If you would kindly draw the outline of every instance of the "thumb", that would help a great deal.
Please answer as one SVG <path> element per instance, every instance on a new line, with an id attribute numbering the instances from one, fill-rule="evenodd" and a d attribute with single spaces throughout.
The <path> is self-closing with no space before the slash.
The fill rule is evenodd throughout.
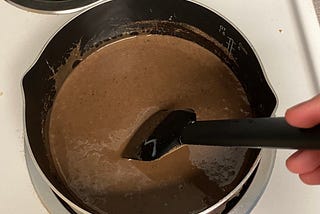
<path id="1" fill-rule="evenodd" d="M 299 104 L 287 110 L 286 114 L 285 115 L 287 121 L 290 125 L 301 128 L 310 128 L 320 123 L 320 95 L 319 95 L 309 100 Z"/>

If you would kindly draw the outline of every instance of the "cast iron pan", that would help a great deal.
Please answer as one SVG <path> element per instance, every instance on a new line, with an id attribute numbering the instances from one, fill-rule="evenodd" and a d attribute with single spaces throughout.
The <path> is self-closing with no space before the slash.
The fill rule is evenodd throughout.
<path id="1" fill-rule="evenodd" d="M 52 163 L 48 147 L 46 121 L 50 115 L 50 111 L 55 95 L 59 89 L 53 76 L 58 72 L 63 72 L 57 69 L 67 63 L 75 66 L 88 54 L 108 43 L 122 37 L 143 34 L 157 34 L 170 35 L 186 39 L 197 43 L 214 53 L 229 66 L 241 83 L 246 92 L 255 117 L 267 117 L 271 115 L 276 105 L 276 99 L 265 79 L 261 65 L 250 45 L 244 37 L 227 21 L 216 13 L 197 4 L 182 0 L 115 0 L 100 5 L 83 13 L 64 26 L 52 39 L 48 44 L 33 67 L 27 72 L 23 79 L 23 86 L 25 97 L 25 107 L 26 141 L 29 146 L 37 164 L 56 192 L 63 195 L 71 202 L 88 211 L 95 212 L 91 208 L 86 206 L 66 188 L 59 178 Z M 238 175 L 239 180 L 245 178 L 256 161 L 260 150 L 248 149 L 246 159 L 241 170 Z M 68 60 L 69 55 L 77 46 L 79 49 L 80 55 L 78 59 Z M 233 183 L 234 188 L 238 185 Z"/>

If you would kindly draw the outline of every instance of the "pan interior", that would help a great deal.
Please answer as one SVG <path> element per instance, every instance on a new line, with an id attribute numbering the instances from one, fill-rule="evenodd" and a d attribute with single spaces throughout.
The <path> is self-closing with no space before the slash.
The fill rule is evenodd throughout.
<path id="1" fill-rule="evenodd" d="M 216 203 L 236 187 L 248 172 L 246 166 L 249 149 L 200 146 L 186 146 L 157 161 L 149 162 L 130 160 L 122 158 L 123 150 L 142 122 L 155 113 L 162 110 L 191 108 L 195 110 L 199 120 L 238 118 L 252 116 L 251 108 L 243 88 L 230 69 L 214 54 L 197 44 L 180 38 L 164 35 L 140 35 L 121 39 L 107 45 L 90 55 L 76 66 L 63 83 L 55 99 L 51 112 L 48 131 L 50 150 L 54 164 L 63 183 L 85 204 L 97 212 L 118 213 L 149 213 L 151 209 L 155 213 L 179 213 L 198 212 L 206 209 Z M 139 134 L 147 136 L 156 124 L 148 124 L 145 132 Z"/>

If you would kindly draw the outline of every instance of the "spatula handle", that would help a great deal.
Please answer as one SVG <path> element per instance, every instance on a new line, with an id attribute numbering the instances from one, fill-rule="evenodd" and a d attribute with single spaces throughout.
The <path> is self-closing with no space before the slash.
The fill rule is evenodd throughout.
<path id="1" fill-rule="evenodd" d="M 304 129 L 296 128 L 289 125 L 283 117 L 278 117 L 276 118 L 258 118 L 234 120 L 201 121 L 198 121 L 185 127 L 181 135 L 181 141 L 183 144 L 204 145 L 231 146 L 257 148 L 265 147 L 274 148 L 297 149 L 320 149 L 320 126 L 312 127 L 314 128 Z"/>

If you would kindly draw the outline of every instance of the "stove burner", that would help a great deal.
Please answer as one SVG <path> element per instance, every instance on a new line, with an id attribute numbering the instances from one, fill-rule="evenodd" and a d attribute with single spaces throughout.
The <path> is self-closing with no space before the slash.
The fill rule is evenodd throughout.
<path id="1" fill-rule="evenodd" d="M 28 11 L 32 11 L 42 13 L 70 13 L 78 11 L 87 8 L 91 6 L 96 5 L 100 2 L 102 2 L 102 0 L 54 0 L 5 0 L 8 2 L 12 4 L 13 5 Z"/>

